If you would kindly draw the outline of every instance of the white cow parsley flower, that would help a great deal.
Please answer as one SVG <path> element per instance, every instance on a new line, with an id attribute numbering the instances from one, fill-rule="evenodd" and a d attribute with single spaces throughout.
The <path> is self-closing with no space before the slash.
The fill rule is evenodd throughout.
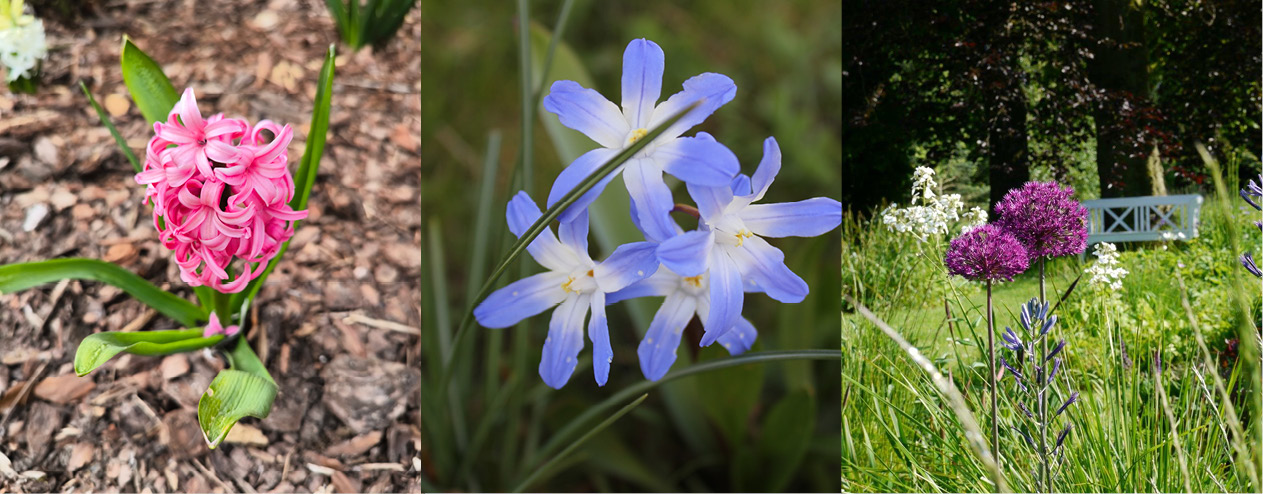
<path id="1" fill-rule="evenodd" d="M 1098 259 L 1085 272 L 1089 277 L 1088 282 L 1090 286 L 1098 288 L 1107 288 L 1113 291 L 1122 290 L 1122 280 L 1129 272 L 1119 266 L 1117 247 L 1111 243 L 1103 242 L 1095 245 L 1094 254 Z"/>

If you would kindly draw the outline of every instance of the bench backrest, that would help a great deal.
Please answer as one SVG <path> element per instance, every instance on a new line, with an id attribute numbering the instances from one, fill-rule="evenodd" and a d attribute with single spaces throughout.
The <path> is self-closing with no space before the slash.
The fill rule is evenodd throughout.
<path id="1" fill-rule="evenodd" d="M 1187 240 L 1197 236 L 1198 217 L 1203 198 L 1196 194 L 1183 195 L 1134 197 L 1102 199 L 1083 201 L 1083 205 L 1089 210 L 1088 243 L 1162 240 L 1165 232 L 1171 235 L 1183 234 Z"/>

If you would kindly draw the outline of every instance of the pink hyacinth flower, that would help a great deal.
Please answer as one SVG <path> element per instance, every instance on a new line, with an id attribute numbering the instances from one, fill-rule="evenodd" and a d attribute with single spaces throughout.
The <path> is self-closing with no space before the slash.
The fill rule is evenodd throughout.
<path id="1" fill-rule="evenodd" d="M 154 124 L 155 133 L 146 147 L 145 166 L 134 180 L 146 186 L 145 203 L 152 200 L 154 221 L 162 245 L 171 250 L 182 280 L 193 286 L 209 286 L 223 293 L 240 292 L 249 282 L 262 274 L 264 267 L 294 233 L 294 222 L 307 217 L 307 211 L 294 211 L 288 203 L 293 197 L 295 185 L 288 167 L 287 148 L 293 137 L 292 128 L 264 120 L 253 126 L 243 119 L 225 118 L 221 113 L 203 119 L 191 89 L 187 91 L 169 114 L 167 122 Z M 264 136 L 265 131 L 272 134 L 270 141 Z"/>
<path id="2" fill-rule="evenodd" d="M 216 335 L 232 336 L 239 332 L 240 329 L 238 325 L 232 325 L 225 327 L 222 326 L 216 314 L 212 312 L 209 320 L 205 327 L 203 334 L 203 338 L 209 338 Z"/>

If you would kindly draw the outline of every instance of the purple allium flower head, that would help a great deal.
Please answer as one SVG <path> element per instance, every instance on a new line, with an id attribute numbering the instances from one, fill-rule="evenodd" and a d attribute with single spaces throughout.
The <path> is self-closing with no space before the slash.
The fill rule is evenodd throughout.
<path id="1" fill-rule="evenodd" d="M 1031 258 L 1054 257 L 1082 253 L 1086 247 L 1088 210 L 1073 198 L 1073 188 L 1060 186 L 1055 182 L 1028 182 L 1020 188 L 1009 191 L 996 207 L 999 216 L 997 224 L 1012 233 L 1026 248 Z"/>
<path id="2" fill-rule="evenodd" d="M 962 276 L 973 281 L 994 280 L 1010 281 L 1015 276 L 1025 271 L 1029 266 L 1029 257 L 1026 249 L 1013 235 L 995 225 L 984 225 L 959 236 L 951 241 L 944 260 L 950 274 Z"/>

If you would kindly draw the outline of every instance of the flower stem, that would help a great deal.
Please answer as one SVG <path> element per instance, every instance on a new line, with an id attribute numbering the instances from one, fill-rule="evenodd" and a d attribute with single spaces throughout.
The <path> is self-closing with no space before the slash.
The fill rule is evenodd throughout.
<path id="1" fill-rule="evenodd" d="M 212 309 L 223 325 L 227 326 L 232 324 L 231 296 L 212 289 L 211 294 Z"/>
<path id="2" fill-rule="evenodd" d="M 996 464 L 1000 465 L 998 426 L 998 402 L 996 376 L 996 359 L 994 345 L 994 321 L 991 280 L 987 280 L 987 318 L 989 365 L 989 380 L 991 395 L 992 448 Z"/>
<path id="3" fill-rule="evenodd" d="M 1044 369 L 1041 373 L 1045 382 L 1036 383 L 1039 389 L 1040 441 L 1041 482 L 1043 486 L 1042 492 L 1051 492 L 1049 465 L 1050 460 L 1047 445 L 1048 415 L 1047 393 L 1049 385 L 1048 371 Z M 1045 278 L 1045 257 L 1039 257 L 1039 292 L 1041 305 L 1046 303 Z M 1040 359 L 1045 358 L 1048 353 L 1047 342 L 1049 336 L 1045 334 L 1040 340 L 1041 352 Z M 1048 363 L 1041 360 L 1040 368 L 1046 368 Z"/>

